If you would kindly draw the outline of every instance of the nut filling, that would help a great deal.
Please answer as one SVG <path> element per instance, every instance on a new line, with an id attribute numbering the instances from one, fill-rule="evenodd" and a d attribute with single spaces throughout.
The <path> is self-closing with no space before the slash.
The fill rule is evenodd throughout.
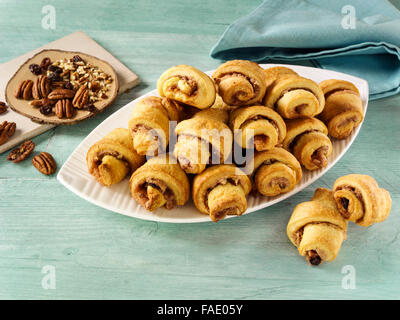
<path id="1" fill-rule="evenodd" d="M 152 198 L 149 195 L 148 188 L 150 187 L 156 189 L 160 193 L 161 193 L 165 201 L 164 207 L 169 210 L 174 208 L 177 205 L 175 197 L 171 189 L 161 180 L 152 178 L 148 178 L 139 188 L 139 193 L 140 201 L 139 199 L 140 204 L 144 206 L 146 209 L 150 209 L 154 203 L 158 199 Z"/>

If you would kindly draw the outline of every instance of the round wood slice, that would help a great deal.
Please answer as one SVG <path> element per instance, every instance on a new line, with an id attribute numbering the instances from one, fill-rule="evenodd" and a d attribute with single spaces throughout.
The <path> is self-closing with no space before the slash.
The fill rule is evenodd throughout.
<path id="1" fill-rule="evenodd" d="M 20 67 L 7 84 L 5 94 L 6 100 L 10 107 L 15 111 L 30 118 L 31 120 L 39 123 L 60 124 L 72 124 L 89 118 L 100 112 L 113 103 L 117 96 L 119 88 L 118 79 L 116 73 L 110 64 L 102 60 L 90 55 L 84 53 L 58 50 L 43 50 L 29 59 Z M 34 81 L 37 76 L 32 73 L 29 69 L 29 65 L 33 63 L 40 65 L 41 61 L 46 57 L 50 58 L 52 62 L 65 58 L 69 59 L 78 54 L 85 62 L 97 67 L 107 74 L 111 76 L 112 80 L 111 86 L 107 92 L 108 98 L 95 102 L 94 105 L 98 111 L 94 112 L 76 109 L 73 118 L 67 119 L 66 118 L 62 119 L 57 118 L 54 113 L 47 116 L 40 113 L 39 108 L 30 105 L 28 100 L 18 99 L 14 96 L 14 89 L 24 80 L 30 80 Z"/>

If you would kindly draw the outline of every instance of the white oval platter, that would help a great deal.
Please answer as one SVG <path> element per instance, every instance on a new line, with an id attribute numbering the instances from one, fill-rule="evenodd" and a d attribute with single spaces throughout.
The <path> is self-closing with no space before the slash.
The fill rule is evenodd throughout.
<path id="1" fill-rule="evenodd" d="M 88 172 L 86 164 L 86 154 L 91 145 L 100 139 L 114 128 L 127 127 L 131 113 L 137 102 L 147 96 L 158 95 L 157 90 L 152 91 L 138 98 L 124 106 L 106 119 L 93 130 L 79 145 L 71 154 L 58 173 L 57 178 L 64 186 L 82 198 L 94 204 L 109 210 L 132 217 L 160 222 L 181 223 L 188 223 L 207 222 L 211 221 L 209 217 L 198 212 L 191 200 L 184 206 L 169 210 L 162 208 L 152 212 L 147 211 L 136 203 L 129 193 L 128 179 L 110 187 L 105 187 L 99 184 Z M 270 206 L 288 198 L 305 188 L 326 173 L 347 151 L 358 134 L 361 127 L 360 124 L 346 140 L 333 140 L 333 151 L 326 167 L 320 170 L 312 171 L 303 170 L 303 177 L 295 189 L 290 192 L 274 197 L 248 195 L 248 208 L 244 215 Z M 318 83 L 327 79 L 341 79 L 349 81 L 355 84 L 359 90 L 365 114 L 367 109 L 369 92 L 367 80 L 333 71 L 309 67 L 290 65 L 279 65 L 291 68 L 301 76 L 312 79 Z M 276 66 L 275 64 L 261 64 L 261 67 L 266 68 Z M 207 72 L 210 76 L 213 71 Z M 235 216 L 227 216 L 230 218 Z"/>

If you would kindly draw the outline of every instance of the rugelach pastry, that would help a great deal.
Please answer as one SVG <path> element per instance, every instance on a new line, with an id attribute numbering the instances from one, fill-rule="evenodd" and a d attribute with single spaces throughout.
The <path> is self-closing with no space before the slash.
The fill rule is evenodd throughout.
<path id="1" fill-rule="evenodd" d="M 339 139 L 347 138 L 352 132 L 363 120 L 363 107 L 359 92 L 356 86 L 350 82 L 343 80 L 330 79 L 323 81 L 319 84 L 324 93 L 326 102 L 323 112 L 318 116 L 327 126 L 330 136 Z"/>
<path id="2" fill-rule="evenodd" d="M 251 190 L 251 181 L 245 173 L 234 165 L 223 164 L 210 167 L 194 177 L 192 191 L 192 197 L 195 205 L 200 212 L 204 214 L 209 215 L 212 221 L 216 222 L 222 219 L 227 215 L 240 215 L 247 210 L 247 202 L 246 197 Z"/>
<path id="3" fill-rule="evenodd" d="M 265 69 L 264 68 L 264 73 L 266 77 L 267 91 L 268 93 L 268 91 L 276 80 L 284 76 L 298 76 L 298 74 L 293 70 L 289 68 L 281 66 L 277 66 Z"/>
<path id="4" fill-rule="evenodd" d="M 264 196 L 276 196 L 283 193 L 286 193 L 294 189 L 296 185 L 300 180 L 302 176 L 302 171 L 301 166 L 297 159 L 289 152 L 282 148 L 277 147 L 268 151 L 255 152 L 254 160 L 250 162 L 246 168 L 251 171 L 245 173 L 248 173 L 252 180 L 254 189 Z"/>
<path id="5" fill-rule="evenodd" d="M 215 100 L 216 95 L 215 86 L 211 78 L 203 72 L 189 65 L 180 65 L 169 68 L 161 75 L 157 83 L 157 88 L 161 97 L 166 97 L 197 108 L 200 109 L 205 109 L 211 107 Z"/>
<path id="6" fill-rule="evenodd" d="M 118 128 L 109 133 L 99 141 L 94 144 L 88 151 L 86 158 L 89 173 L 95 177 L 97 181 L 103 185 L 108 186 L 118 183 L 144 163 L 145 159 L 144 157 L 137 154 L 132 145 L 130 134 L 128 129 Z"/>
<path id="7" fill-rule="evenodd" d="M 217 91 L 227 105 L 234 106 L 241 106 L 254 105 L 261 102 L 266 90 L 266 80 L 262 68 L 256 63 L 245 60 L 232 60 L 220 65 L 214 73 L 212 77 L 217 87 Z"/>
<path id="8" fill-rule="evenodd" d="M 379 187 L 376 181 L 370 176 L 359 174 L 351 174 L 339 178 L 335 182 L 333 188 L 333 195 L 340 213 L 344 218 L 356 223 L 361 226 L 369 226 L 375 223 L 384 221 L 390 213 L 392 201 L 388 191 Z"/>
<path id="9" fill-rule="evenodd" d="M 327 135 L 328 131 L 323 122 L 315 118 L 301 118 L 297 119 L 286 120 L 287 133 L 283 143 L 283 147 L 292 153 L 305 168 L 309 170 L 314 170 L 322 168 L 326 166 L 328 162 L 328 158 L 332 152 L 332 144 Z"/>
<path id="10" fill-rule="evenodd" d="M 137 103 L 132 112 L 128 125 L 132 138 L 133 147 L 139 155 L 156 155 L 165 151 L 169 142 L 169 121 L 179 121 L 180 117 L 181 107 L 179 103 L 166 98 L 162 99 L 154 96 L 150 96 L 143 99 Z"/>
<path id="11" fill-rule="evenodd" d="M 230 116 L 230 126 L 234 133 L 236 143 L 243 148 L 249 149 L 254 147 L 257 151 L 270 150 L 282 142 L 286 135 L 286 126 L 281 116 L 273 110 L 264 106 L 251 106 L 235 109 Z"/>
<path id="12" fill-rule="evenodd" d="M 347 222 L 338 211 L 332 192 L 324 188 L 317 188 L 311 201 L 301 203 L 296 206 L 288 223 L 287 228 L 287 234 L 290 240 L 298 249 L 300 255 L 304 256 L 311 265 L 318 265 L 324 261 L 333 261 L 336 257 L 341 247 L 342 242 L 346 239 L 347 226 Z"/>
<path id="13" fill-rule="evenodd" d="M 270 86 L 264 99 L 264 105 L 275 110 L 285 119 L 291 119 L 303 117 L 312 117 L 321 113 L 324 108 L 325 102 L 324 94 L 318 84 L 312 80 L 291 74 L 287 73 L 276 78 Z"/>
<path id="14" fill-rule="evenodd" d="M 181 167 L 186 173 L 195 174 L 201 173 L 205 169 L 208 164 L 223 164 L 229 156 L 232 149 L 233 137 L 231 129 L 227 126 L 228 115 L 227 111 L 220 109 L 207 109 L 197 113 L 190 119 L 182 121 L 176 126 L 175 131 L 177 135 L 177 142 L 174 148 L 174 155 L 178 160 Z"/>
<path id="15" fill-rule="evenodd" d="M 170 210 L 177 206 L 182 206 L 188 201 L 190 192 L 190 187 L 188 179 L 185 173 L 180 167 L 176 160 L 166 155 L 160 155 L 149 160 L 132 174 L 129 183 L 131 195 L 139 204 L 149 211 L 153 211 L 160 207 L 164 207 Z"/>

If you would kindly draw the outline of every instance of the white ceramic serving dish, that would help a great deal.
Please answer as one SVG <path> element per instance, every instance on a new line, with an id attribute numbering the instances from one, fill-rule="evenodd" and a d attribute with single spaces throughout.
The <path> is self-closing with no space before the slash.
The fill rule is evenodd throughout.
<path id="1" fill-rule="evenodd" d="M 163 222 L 182 223 L 208 222 L 211 218 L 198 212 L 191 200 L 185 206 L 176 208 L 172 210 L 159 209 L 154 212 L 148 212 L 134 201 L 130 194 L 127 179 L 116 185 L 105 187 L 99 184 L 88 172 L 86 164 L 86 154 L 90 146 L 114 128 L 127 127 L 131 112 L 137 102 L 146 96 L 158 95 L 157 90 L 153 90 L 129 103 L 107 118 L 90 133 L 73 152 L 59 171 L 57 178 L 65 187 L 84 199 L 106 209 L 132 217 L 148 220 Z M 265 208 L 288 198 L 305 188 L 326 173 L 347 151 L 358 134 L 361 127 L 361 124 L 346 140 L 333 140 L 333 152 L 325 168 L 314 171 L 303 170 L 303 177 L 295 189 L 288 193 L 273 197 L 248 195 L 248 208 L 246 214 Z M 291 68 L 301 76 L 312 79 L 318 83 L 327 79 L 340 79 L 347 80 L 355 84 L 359 90 L 365 114 L 367 109 L 369 92 L 367 80 L 334 71 L 294 65 L 283 65 Z M 275 65 L 270 64 L 261 64 L 264 69 Z M 210 76 L 213 71 L 207 72 Z M 230 218 L 235 216 L 227 216 Z"/>

